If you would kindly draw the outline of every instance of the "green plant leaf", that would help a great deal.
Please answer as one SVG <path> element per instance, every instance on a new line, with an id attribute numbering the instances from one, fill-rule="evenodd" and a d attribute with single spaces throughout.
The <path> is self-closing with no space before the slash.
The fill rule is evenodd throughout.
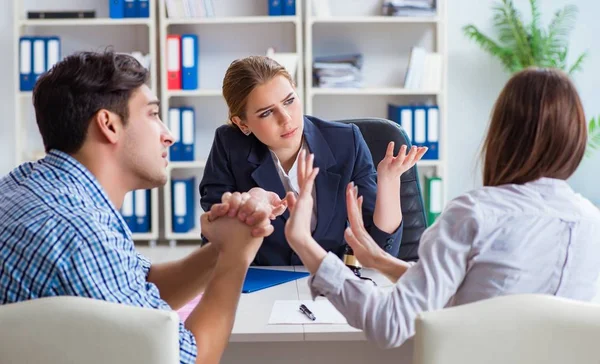
<path id="1" fill-rule="evenodd" d="M 514 54 L 523 68 L 535 64 L 529 44 L 530 37 L 525 28 L 520 14 L 514 6 L 512 0 L 502 0 L 501 4 L 494 5 L 494 24 L 498 31 L 500 42 L 512 49 Z"/>
<path id="2" fill-rule="evenodd" d="M 577 71 L 580 71 L 582 68 L 582 64 L 587 57 L 588 55 L 586 51 L 579 56 L 575 62 L 570 68 L 568 72 L 570 75 Z"/>
<path id="3" fill-rule="evenodd" d="M 544 53 L 544 45 L 543 43 L 545 38 L 544 34 L 543 29 L 540 28 L 541 18 L 541 14 L 538 7 L 538 0 L 530 0 L 531 13 L 532 19 L 529 28 L 530 35 L 529 42 L 529 46 L 531 50 L 531 54 L 533 58 L 536 65 L 542 66 L 545 60 Z"/>
<path id="4" fill-rule="evenodd" d="M 588 129 L 588 139 L 586 151 L 585 153 L 586 157 L 590 157 L 595 151 L 600 150 L 600 116 L 597 118 L 592 118 L 589 124 Z"/>
<path id="5" fill-rule="evenodd" d="M 474 25 L 468 25 L 463 28 L 465 35 L 477 43 L 487 52 L 493 56 L 500 59 L 505 68 L 511 73 L 517 72 L 524 68 L 531 66 L 559 68 L 570 74 L 581 70 L 583 63 L 587 57 L 587 51 L 580 55 L 571 67 L 567 66 L 568 44 L 568 37 L 574 26 L 578 10 L 575 5 L 568 5 L 555 12 L 546 31 L 541 23 L 542 16 L 540 11 L 539 0 L 529 0 L 531 11 L 531 22 L 525 27 L 520 14 L 515 7 L 512 0 L 499 0 L 493 6 L 493 24 L 498 37 L 498 41 L 493 41 L 491 37 L 482 33 Z"/>
<path id="6" fill-rule="evenodd" d="M 572 5 L 567 5 L 562 9 L 557 11 L 554 15 L 549 25 L 545 43 L 544 46 L 544 52 L 551 58 L 555 59 L 568 48 L 568 37 L 574 26 L 578 10 L 576 6 Z"/>
<path id="7" fill-rule="evenodd" d="M 506 69 L 510 72 L 516 71 L 517 65 L 514 60 L 514 55 L 511 50 L 503 47 L 489 37 L 482 33 L 473 25 L 468 25 L 462 28 L 464 33 L 469 39 L 474 40 L 480 47 L 493 56 L 499 58 Z"/>

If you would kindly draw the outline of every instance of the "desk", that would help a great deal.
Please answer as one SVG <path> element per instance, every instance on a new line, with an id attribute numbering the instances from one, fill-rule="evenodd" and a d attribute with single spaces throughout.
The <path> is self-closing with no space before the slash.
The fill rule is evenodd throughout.
<path id="1" fill-rule="evenodd" d="M 310 299 L 310 293 L 307 282 L 309 278 L 304 278 L 248 294 L 242 294 L 236 314 L 234 326 L 228 347 L 223 356 L 221 364 L 256 364 L 275 363 L 298 364 L 341 363 L 345 364 L 362 363 L 387 363 L 408 364 L 412 362 L 412 340 L 397 349 L 382 350 L 366 340 L 363 332 L 346 325 L 269 325 L 268 322 L 273 304 L 277 300 L 296 300 Z M 180 251 L 181 256 L 177 257 L 166 248 L 137 248 L 153 262 L 175 259 L 187 255 L 188 251 Z M 383 276 L 375 271 L 363 269 L 363 274 L 375 280 L 379 286 L 391 288 L 392 284 Z M 268 267 L 270 268 L 300 271 L 306 271 L 303 266 L 297 267 Z"/>
<path id="2" fill-rule="evenodd" d="M 311 299 L 307 277 L 298 280 L 253 293 L 241 295 L 235 323 L 229 345 L 223 356 L 222 364 L 246 363 L 250 364 L 275 363 L 297 364 L 338 363 L 389 363 L 408 364 L 412 362 L 412 340 L 399 348 L 388 350 L 382 350 L 366 340 L 364 333 L 348 325 L 268 325 L 268 321 L 274 301 L 282 299 L 293 300 Z M 389 280 L 377 272 L 363 269 L 363 275 L 372 278 L 379 286 L 391 288 L 392 284 Z M 303 266 L 298 267 L 279 267 L 275 268 L 306 272 Z"/>

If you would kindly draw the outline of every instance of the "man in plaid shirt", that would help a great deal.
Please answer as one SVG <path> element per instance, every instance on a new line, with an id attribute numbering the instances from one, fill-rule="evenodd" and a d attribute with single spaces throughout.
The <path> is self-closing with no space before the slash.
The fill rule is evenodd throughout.
<path id="1" fill-rule="evenodd" d="M 149 73 L 133 57 L 108 51 L 103 53 L 83 52 L 67 57 L 39 79 L 33 93 L 37 121 L 47 153 L 46 157 L 34 163 L 24 163 L 0 180 L 0 305 L 48 296 L 69 295 L 87 297 L 135 306 L 162 309 L 178 309 L 202 292 L 204 297 L 185 322 L 180 323 L 180 359 L 182 363 L 218 363 L 228 341 L 245 274 L 264 238 L 272 232 L 269 217 L 277 211 L 264 199 L 244 193 L 227 194 L 211 211 L 202 215 L 202 233 L 211 242 L 180 261 L 153 265 L 135 251 L 130 231 L 118 211 L 128 191 L 154 188 L 166 184 L 167 149 L 173 142 L 173 138 L 159 117 L 159 102 L 146 85 Z M 244 220 L 234 217 L 242 212 L 247 216 Z"/>

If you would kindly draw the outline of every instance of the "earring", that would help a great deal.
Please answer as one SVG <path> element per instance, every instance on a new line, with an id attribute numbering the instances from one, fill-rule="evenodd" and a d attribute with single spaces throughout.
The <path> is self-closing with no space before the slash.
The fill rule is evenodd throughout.
<path id="1" fill-rule="evenodd" d="M 249 136 L 251 133 L 252 132 L 248 129 L 242 131 L 244 135 Z"/>

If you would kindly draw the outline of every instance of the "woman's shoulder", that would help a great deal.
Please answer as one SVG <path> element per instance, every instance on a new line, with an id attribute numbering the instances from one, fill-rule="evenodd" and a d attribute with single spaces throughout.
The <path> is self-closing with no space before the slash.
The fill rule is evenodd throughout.
<path id="1" fill-rule="evenodd" d="M 315 116 L 305 115 L 305 119 L 309 121 L 316 127 L 320 130 L 325 132 L 332 131 L 336 132 L 343 131 L 352 132 L 353 125 L 349 123 L 346 123 L 338 121 L 332 121 L 321 119 Z"/>
<path id="2" fill-rule="evenodd" d="M 229 140 L 233 139 L 234 140 L 242 140 L 246 137 L 245 136 L 236 126 L 233 126 L 229 124 L 225 124 L 220 126 L 216 129 L 215 135 L 217 138 Z"/>
<path id="3" fill-rule="evenodd" d="M 352 124 L 349 124 L 341 122 L 324 120 L 313 116 L 305 116 L 305 132 L 312 136 L 313 140 L 317 142 L 320 140 L 328 145 L 333 153 L 337 155 L 339 153 L 345 154 L 349 150 L 354 150 L 352 146 L 356 145 L 358 138 L 363 138 L 357 127 Z"/>

